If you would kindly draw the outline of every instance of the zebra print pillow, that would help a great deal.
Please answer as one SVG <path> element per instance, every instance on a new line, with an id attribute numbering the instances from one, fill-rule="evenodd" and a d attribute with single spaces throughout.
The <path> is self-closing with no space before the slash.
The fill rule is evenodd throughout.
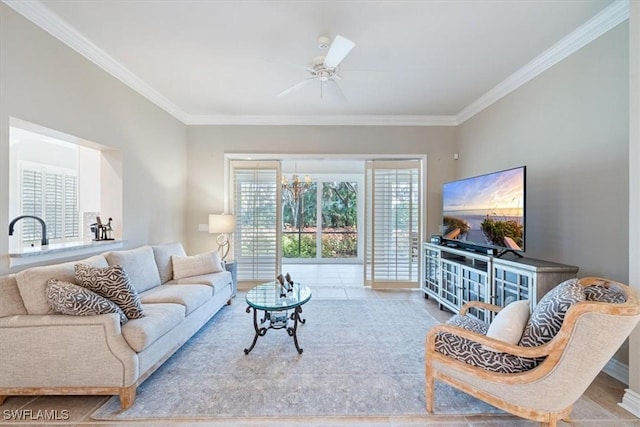
<path id="1" fill-rule="evenodd" d="M 125 324 L 128 320 L 123 311 L 113 302 L 87 289 L 68 282 L 52 279 L 47 282 L 47 290 L 46 297 L 55 312 L 71 315 L 82 316 L 95 315 L 111 313 L 115 313 L 119 315 L 121 325 Z"/>
<path id="2" fill-rule="evenodd" d="M 458 314 L 451 317 L 446 323 L 452 325 L 462 328 L 469 331 L 484 335 L 487 333 L 489 326 L 488 324 L 472 317 L 467 316 Z"/>
<path id="3" fill-rule="evenodd" d="M 574 304 L 584 300 L 583 287 L 578 283 L 578 279 L 569 279 L 555 287 L 542 298 L 536 306 L 533 311 L 526 326 L 519 344 L 520 346 L 531 347 L 542 345 L 552 340 L 561 328 L 566 313 L 570 308 Z"/>
<path id="4" fill-rule="evenodd" d="M 619 304 L 626 302 L 626 297 L 624 293 L 619 290 L 615 288 L 610 288 L 605 286 L 599 285 L 593 285 L 583 288 L 585 299 L 588 301 L 592 301 Z"/>
<path id="5" fill-rule="evenodd" d="M 476 366 L 490 371 L 504 373 L 514 373 L 523 372 L 531 369 L 537 365 L 538 361 L 534 359 L 529 359 L 516 356 L 505 353 L 499 353 L 484 348 L 481 344 L 453 334 L 447 333 L 441 333 L 436 336 L 435 345 L 436 351 L 455 359 L 459 360 L 472 366 Z M 485 335 L 489 327 L 489 325 L 474 318 L 460 315 L 455 315 L 446 322 L 447 323 L 480 334 Z"/>
<path id="6" fill-rule="evenodd" d="M 77 284 L 94 292 L 101 296 L 110 300 L 120 307 L 128 319 L 137 319 L 143 317 L 144 315 L 139 296 L 136 290 L 133 286 L 127 274 L 122 267 L 118 265 L 101 268 L 79 263 L 74 266 L 75 272 L 75 276 Z"/>

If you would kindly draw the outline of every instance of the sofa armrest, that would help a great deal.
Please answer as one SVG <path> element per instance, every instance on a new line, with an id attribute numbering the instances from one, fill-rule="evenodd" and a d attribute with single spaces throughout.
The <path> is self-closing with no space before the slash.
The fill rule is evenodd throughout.
<path id="1" fill-rule="evenodd" d="M 17 315 L 0 319 L 0 388 L 39 387 L 125 387 L 134 383 L 139 375 L 138 357 L 122 337 L 118 314 L 113 313 L 93 316 L 73 316 L 60 314 L 42 315 Z"/>

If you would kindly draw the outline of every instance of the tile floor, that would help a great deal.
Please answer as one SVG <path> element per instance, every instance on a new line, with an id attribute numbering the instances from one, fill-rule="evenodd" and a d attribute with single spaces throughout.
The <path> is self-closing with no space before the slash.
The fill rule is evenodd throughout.
<path id="1" fill-rule="evenodd" d="M 332 427 L 356 425 L 360 427 L 415 427 L 419 426 L 474 427 L 533 427 L 539 424 L 508 415 L 496 416 L 407 416 L 382 417 L 378 416 L 294 418 L 280 419 L 237 419 L 231 418 L 215 420 L 182 420 L 138 422 L 98 422 L 91 420 L 90 415 L 109 398 L 101 396 L 56 396 L 28 397 L 9 397 L 0 408 L 0 424 L 19 425 L 39 425 L 114 426 L 201 426 L 294 427 Z M 435 302 L 425 299 L 419 290 L 373 290 L 363 287 L 361 265 L 290 265 L 284 266 L 283 271 L 290 272 L 294 280 L 310 285 L 315 299 L 344 298 L 414 298 L 422 300 L 429 312 L 440 321 L 446 321 L 452 314 L 439 310 Z M 605 374 L 600 374 L 585 393 L 588 404 L 583 403 L 575 406 L 572 414 L 573 424 L 560 423 L 559 426 L 588 427 L 640 427 L 640 420 L 616 404 L 622 400 L 625 385 Z M 68 420 L 55 422 L 32 421 L 27 423 L 11 421 L 11 411 L 30 411 L 35 414 L 39 410 L 56 411 L 61 415 L 68 410 Z M 245 293 L 240 291 L 235 300 L 241 304 Z"/>

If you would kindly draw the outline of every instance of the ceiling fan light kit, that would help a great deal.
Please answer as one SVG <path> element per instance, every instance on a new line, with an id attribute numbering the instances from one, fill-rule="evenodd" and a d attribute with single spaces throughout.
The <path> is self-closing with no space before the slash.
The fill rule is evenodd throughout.
<path id="1" fill-rule="evenodd" d="M 349 53 L 355 46 L 354 42 L 340 35 L 336 35 L 332 43 L 329 37 L 321 35 L 318 39 L 318 47 L 322 50 L 328 50 L 326 55 L 321 55 L 314 57 L 311 61 L 311 67 L 306 70 L 312 75 L 308 78 L 280 92 L 277 96 L 281 97 L 306 85 L 311 82 L 316 81 L 320 82 L 320 99 L 324 98 L 324 86 L 329 83 L 336 88 L 337 93 L 341 99 L 345 99 L 342 91 L 335 81 L 341 79 L 339 72 L 339 66 Z"/>

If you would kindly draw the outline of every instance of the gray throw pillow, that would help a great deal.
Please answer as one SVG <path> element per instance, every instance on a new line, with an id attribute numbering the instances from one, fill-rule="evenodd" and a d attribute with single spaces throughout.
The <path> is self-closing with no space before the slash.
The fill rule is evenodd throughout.
<path id="1" fill-rule="evenodd" d="M 521 339 L 519 345 L 526 347 L 534 347 L 545 344 L 553 339 L 561 328 L 566 312 L 575 304 L 584 300 L 583 287 L 578 283 L 578 279 L 570 279 L 558 285 L 550 291 L 541 299 L 532 312 Z"/>
<path id="2" fill-rule="evenodd" d="M 55 312 L 70 315 L 83 316 L 115 313 L 119 315 L 121 325 L 125 324 L 128 320 L 123 311 L 113 302 L 87 289 L 68 282 L 51 279 L 47 284 L 46 298 Z"/>
<path id="3" fill-rule="evenodd" d="M 617 304 L 626 303 L 626 297 L 624 293 L 618 289 L 614 288 L 610 288 L 602 285 L 592 285 L 584 288 L 584 296 L 587 301 L 603 302 L 608 303 Z"/>
<path id="4" fill-rule="evenodd" d="M 90 290 L 118 305 L 129 319 L 137 319 L 144 316 L 143 310 L 138 293 L 131 283 L 127 274 L 122 267 L 118 265 L 106 267 L 94 267 L 84 264 L 77 264 L 74 266 L 76 283 L 81 286 Z"/>

